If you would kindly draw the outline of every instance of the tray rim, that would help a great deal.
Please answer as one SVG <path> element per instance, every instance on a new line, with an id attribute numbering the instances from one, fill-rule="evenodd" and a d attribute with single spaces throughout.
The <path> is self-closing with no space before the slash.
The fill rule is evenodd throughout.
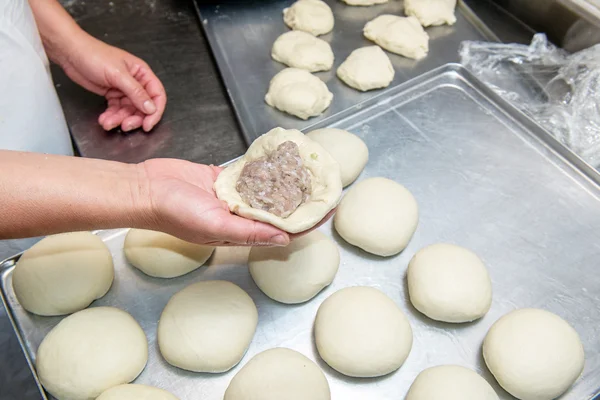
<path id="1" fill-rule="evenodd" d="M 333 123 L 367 110 L 372 107 L 387 103 L 392 97 L 407 93 L 426 83 L 439 79 L 446 75 L 452 75 L 459 78 L 459 80 L 472 87 L 504 113 L 517 123 L 523 126 L 524 130 L 535 140 L 549 150 L 567 166 L 600 191 L 600 172 L 560 142 L 530 117 L 497 94 L 489 87 L 482 82 L 463 66 L 456 63 L 448 63 L 393 87 L 380 93 L 373 97 L 335 114 L 321 121 L 306 127 L 301 131 L 305 132 L 315 129 L 325 127 Z M 49 400 L 37 374 L 35 366 L 18 328 L 13 310 L 9 305 L 5 285 L 5 276 L 11 272 L 24 251 L 0 261 L 0 299 L 5 309 L 14 331 L 43 400 Z M 104 240 L 108 240 L 118 233 L 128 228 L 109 230 L 97 230 L 92 232 Z M 600 391 L 587 400 L 600 400 Z M 221 165 L 226 165 L 237 159 L 236 158 Z"/>

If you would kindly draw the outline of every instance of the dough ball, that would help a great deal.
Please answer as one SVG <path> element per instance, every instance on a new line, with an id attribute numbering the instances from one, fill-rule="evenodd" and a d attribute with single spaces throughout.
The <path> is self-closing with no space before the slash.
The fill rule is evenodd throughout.
<path id="1" fill-rule="evenodd" d="M 426 27 L 431 26 L 437 26 L 445 24 L 452 25 L 456 22 L 456 18 L 454 12 L 456 5 L 456 0 L 404 0 L 405 14 L 408 16 L 413 16 L 418 19 L 422 26 Z"/>
<path id="2" fill-rule="evenodd" d="M 258 318 L 256 306 L 248 294 L 236 285 L 225 281 L 202 281 L 188 286 L 174 295 L 167 304 L 161 315 L 158 326 L 158 342 L 161 354 L 172 365 L 189 371 L 218 373 L 227 371 L 239 363 L 246 351 L 254 335 Z"/>
<path id="3" fill-rule="evenodd" d="M 405 400 L 499 400 L 499 398 L 493 389 L 487 381 L 475 372 L 467 368 L 455 365 L 443 365 L 426 369 L 419 374 L 411 386 L 408 392 Z"/>
<path id="4" fill-rule="evenodd" d="M 428 42 L 429 38 L 417 18 L 413 17 L 402 17 L 391 15 L 381 15 L 366 24 L 364 28 L 364 36 L 390 52 L 395 53 L 408 58 L 417 59 L 422 59 L 428 54 Z"/>
<path id="5" fill-rule="evenodd" d="M 338 247 L 330 238 L 318 231 L 314 231 L 294 240 L 286 247 L 255 247 L 251 250 L 249 260 L 249 271 L 255 283 L 269 297 L 277 301 L 288 304 L 302 303 L 311 299 L 332 282 L 338 270 L 340 259 Z"/>
<path id="6" fill-rule="evenodd" d="M 343 186 L 346 187 L 355 181 L 366 165 L 369 153 L 366 144 L 356 135 L 342 129 L 330 128 L 325 128 L 312 131 L 307 134 L 310 139 L 318 143 L 338 162 Z"/>
<path id="7" fill-rule="evenodd" d="M 393 80 L 395 73 L 394 69 L 388 56 L 379 46 L 368 46 L 354 50 L 342 64 L 337 68 L 337 76 L 344 82 L 351 87 L 363 91 L 387 87 Z"/>
<path id="8" fill-rule="evenodd" d="M 342 0 L 347 4 L 353 6 L 369 6 L 379 4 L 387 3 L 389 1 L 387 0 Z"/>
<path id="9" fill-rule="evenodd" d="M 406 317 L 394 301 L 377 289 L 369 287 L 350 287 L 338 291 L 325 300 L 320 307 L 317 314 L 314 328 L 316 345 L 319 353 L 325 362 L 342 374 L 353 377 L 375 377 L 385 375 L 398 369 L 405 361 L 412 347 L 412 330 Z"/>
<path id="10" fill-rule="evenodd" d="M 569 388 L 579 377 L 584 367 L 584 349 L 577 333 L 565 320 L 550 312 L 539 309 L 519 309 L 506 314 L 493 324 L 485 338 L 483 346 L 483 354 L 486 364 L 498 382 L 507 392 L 522 400 L 549 400 L 557 398 Z"/>
<path id="11" fill-rule="evenodd" d="M 125 384 L 123 385 L 116 386 L 102 393 L 96 400 L 178 400 L 178 398 L 166 391 L 155 387 L 138 384 Z"/>
<path id="12" fill-rule="evenodd" d="M 109 388 L 133 381 L 145 367 L 148 357 L 148 345 L 146 337 L 140 326 L 128 313 L 113 307 L 97 307 L 80 311 L 65 318 L 48 333 L 41 343 L 37 351 L 36 370 L 41 383 L 47 391 L 59 400 L 93 400 Z"/>
<path id="13" fill-rule="evenodd" d="M 306 32 L 316 36 L 328 33 L 334 28 L 334 17 L 331 9 L 324 1 L 318 0 L 298 0 L 289 7 L 283 10 L 284 21 L 286 25 L 292 29 Z"/>
<path id="14" fill-rule="evenodd" d="M 450 244 L 441 243 L 428 246 L 417 252 L 409 263 L 407 275 L 409 293 L 411 302 L 418 311 L 435 320 L 454 323 L 469 322 L 482 317 L 490 308 L 492 300 L 492 289 L 490 277 L 485 266 L 476 254 L 464 248 Z"/>
<path id="15" fill-rule="evenodd" d="M 272 48 L 271 55 L 273 59 L 288 66 L 307 70 L 313 72 L 330 70 L 334 61 L 334 55 L 329 43 L 310 34 L 302 31 L 289 31 L 278 37 L 274 43 Z"/>
<path id="16" fill-rule="evenodd" d="M 321 221 L 329 212 L 335 208 L 341 195 L 342 189 L 339 166 L 332 156 L 321 146 L 307 137 L 300 131 L 292 129 L 275 128 L 257 139 L 252 143 L 245 155 L 230 165 L 220 173 L 215 183 L 214 188 L 218 198 L 226 202 L 231 211 L 243 217 L 265 222 L 291 233 L 296 233 L 308 230 Z M 252 207 L 244 202 L 236 187 L 240 175 L 247 163 L 262 158 L 271 153 L 286 141 L 292 141 L 297 144 L 303 164 L 310 174 L 312 185 L 311 196 L 297 208 L 292 214 L 283 218 L 264 210 Z"/>
<path id="17" fill-rule="evenodd" d="M 43 316 L 54 316 L 72 313 L 83 309 L 90 305 L 93 301 L 102 297 L 107 293 L 112 284 L 114 276 L 113 260 L 110 251 L 99 237 L 89 232 L 75 232 L 48 236 L 24 252 L 17 263 L 13 273 L 13 287 L 19 303 L 28 311 Z"/>
<path id="18" fill-rule="evenodd" d="M 202 266 L 210 257 L 215 247 L 199 245 L 187 242 L 165 233 L 140 229 L 131 229 L 126 236 L 124 246 L 124 252 L 128 261 L 134 266 L 149 276 L 163 278 L 172 278 L 186 274 Z"/>
<path id="19" fill-rule="evenodd" d="M 333 94 L 329 90 L 324 82 L 304 69 L 292 68 L 286 68 L 278 73 L 271 79 L 268 91 L 265 97 L 266 103 L 270 106 L 305 120 L 311 117 L 321 115 L 329 106 L 333 98 Z M 302 2 L 310 0 L 299 0 Z"/>
<path id="20" fill-rule="evenodd" d="M 418 221 L 418 207 L 415 198 L 405 187 L 391 180 L 379 177 L 364 180 L 354 185 L 345 195 L 339 205 L 334 218 L 334 227 L 341 237 L 349 243 L 358 247 L 370 253 L 382 256 L 390 256 L 401 252 L 407 245 L 416 229 Z"/>
<path id="21" fill-rule="evenodd" d="M 325 376 L 316 364 L 302 354 L 286 348 L 274 348 L 258 354 L 251 359 L 232 379 L 224 395 L 224 400 L 252 400 L 256 399 L 265 400 L 330 400 L 330 389 Z"/>

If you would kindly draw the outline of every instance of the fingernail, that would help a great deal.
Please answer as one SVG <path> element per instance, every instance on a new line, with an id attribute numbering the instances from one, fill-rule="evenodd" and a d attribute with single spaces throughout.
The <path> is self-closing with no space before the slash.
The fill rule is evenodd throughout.
<path id="1" fill-rule="evenodd" d="M 270 240 L 270 244 L 278 246 L 287 246 L 289 243 L 287 239 L 284 235 L 279 234 L 275 236 L 273 236 Z"/>
<path id="2" fill-rule="evenodd" d="M 152 113 L 156 112 L 156 107 L 153 101 L 149 100 L 148 100 L 144 102 L 143 106 L 145 113 L 150 114 L 154 114 Z"/>
<path id="3" fill-rule="evenodd" d="M 128 124 L 124 126 L 123 131 L 126 132 L 131 131 L 133 128 L 132 124 Z"/>

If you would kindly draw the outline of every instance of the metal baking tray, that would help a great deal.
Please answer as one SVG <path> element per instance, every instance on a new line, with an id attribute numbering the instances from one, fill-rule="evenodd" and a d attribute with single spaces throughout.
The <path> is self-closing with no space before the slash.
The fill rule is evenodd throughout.
<path id="1" fill-rule="evenodd" d="M 600 175 L 529 119 L 492 92 L 460 66 L 448 64 L 329 119 L 320 125 L 349 129 L 363 138 L 370 150 L 369 162 L 359 179 L 378 176 L 394 179 L 410 189 L 420 205 L 420 225 L 406 250 L 396 257 L 384 258 L 371 255 L 349 245 L 333 232 L 330 222 L 319 228 L 338 242 L 342 262 L 334 282 L 314 299 L 302 305 L 284 305 L 270 300 L 255 286 L 246 268 L 247 248 L 218 248 L 208 265 L 182 277 L 167 280 L 148 277 L 126 263 L 122 250 L 125 230 L 99 232 L 113 253 L 116 271 L 115 280 L 109 293 L 91 306 L 112 305 L 130 312 L 144 328 L 149 341 L 150 353 L 147 367 L 135 382 L 155 385 L 171 391 L 182 400 L 220 400 L 232 376 L 255 354 L 278 345 L 295 349 L 316 361 L 328 377 L 333 399 L 402 399 L 417 374 L 427 367 L 450 363 L 474 368 L 492 384 L 502 399 L 512 398 L 497 385 L 484 364 L 480 348 L 487 330 L 501 315 L 520 307 L 540 307 L 558 314 L 571 323 L 581 336 L 587 357 L 583 375 L 562 399 L 589 399 L 600 392 L 600 275 L 597 270 L 600 252 Z M 227 279 L 241 286 L 256 301 L 260 321 L 253 341 L 242 363 L 226 374 L 189 373 L 166 364 L 158 352 L 156 338 L 157 320 L 170 296 L 195 280 Z M 312 342 L 312 323 L 321 301 L 337 290 L 352 285 L 376 286 L 390 296 L 406 312 L 414 331 L 414 346 L 404 365 L 397 372 L 377 379 L 353 379 L 338 374 L 321 361 Z M 437 242 L 449 242 L 470 248 L 483 258 L 491 274 L 494 291 L 492 308 L 483 319 L 468 324 L 449 324 L 433 321 L 416 312 L 407 299 L 405 273 L 410 258 L 422 247 Z M 41 339 L 61 318 L 38 317 L 25 312 L 15 299 L 11 282 L 15 256 L 1 264 L 2 297 L 31 365 Z"/>
<path id="2" fill-rule="evenodd" d="M 325 0 L 332 9 L 335 19 L 333 32 L 319 37 L 330 43 L 335 55 L 335 63 L 330 71 L 316 73 L 328 86 L 334 97 L 332 104 L 321 116 L 304 121 L 269 107 L 263 100 L 271 78 L 286 66 L 271 59 L 271 47 L 277 37 L 288 30 L 283 21 L 282 10 L 292 4 L 295 0 L 247 0 L 209 1 L 195 0 L 197 11 L 219 68 L 245 138 L 248 144 L 262 134 L 277 126 L 302 129 L 372 97 L 384 90 L 360 92 L 345 85 L 334 75 L 337 68 L 355 48 L 375 44 L 363 37 L 362 31 L 365 23 L 382 14 L 403 15 L 403 1 L 393 0 L 385 4 L 368 7 L 357 7 L 349 6 L 339 0 Z M 447 63 L 458 61 L 458 47 L 463 40 L 497 40 L 496 36 L 489 30 L 463 2 L 460 0 L 456 11 L 457 21 L 455 25 L 426 28 L 430 38 L 430 48 L 428 56 L 422 60 L 416 61 L 394 54 L 388 53 L 396 72 L 392 87 Z"/>

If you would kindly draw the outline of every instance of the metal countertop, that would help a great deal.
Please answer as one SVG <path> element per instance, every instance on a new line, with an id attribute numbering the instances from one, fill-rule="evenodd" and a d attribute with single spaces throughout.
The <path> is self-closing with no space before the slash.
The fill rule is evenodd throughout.
<path id="1" fill-rule="evenodd" d="M 147 61 L 165 85 L 168 96 L 168 104 L 163 120 L 151 134 L 136 132 L 125 134 L 115 131 L 106 133 L 95 122 L 104 107 L 103 99 L 87 92 L 73 83 L 54 65 L 52 71 L 69 126 L 81 153 L 90 157 L 130 162 L 136 162 L 155 157 L 173 157 L 197 162 L 219 164 L 241 155 L 246 147 L 217 69 L 190 0 L 60 0 L 86 31 L 109 43 L 129 51 Z M 40 400 L 39 394 L 4 309 L 0 305 L 0 400 Z M 529 42 L 531 33 L 517 21 L 504 17 L 493 4 L 479 0 L 465 0 L 469 5 L 503 41 Z M 0 260 L 8 257 L 33 244 L 35 239 L 23 241 L 23 248 L 0 248 Z"/>

